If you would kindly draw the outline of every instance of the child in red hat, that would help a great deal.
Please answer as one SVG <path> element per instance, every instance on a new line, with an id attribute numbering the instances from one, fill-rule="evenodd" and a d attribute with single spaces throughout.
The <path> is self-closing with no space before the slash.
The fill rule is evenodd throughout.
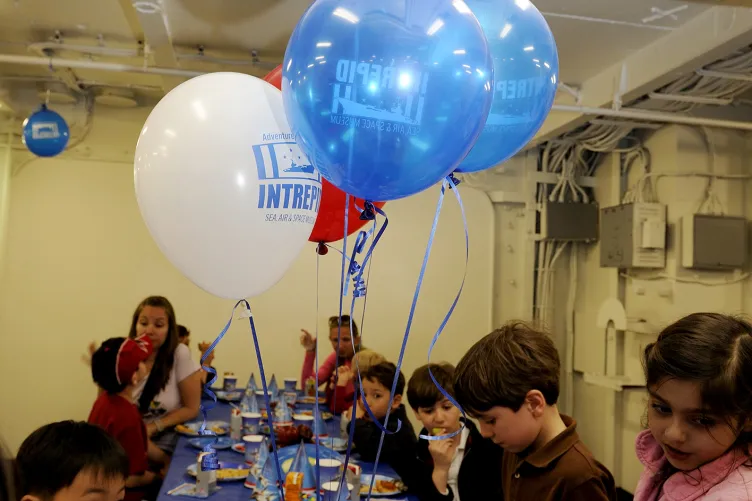
<path id="1" fill-rule="evenodd" d="M 96 400 L 89 415 L 88 422 L 100 426 L 120 443 L 127 453 L 129 460 L 129 475 L 126 480 L 126 492 L 125 501 L 139 501 L 144 499 L 146 493 L 161 480 L 159 474 L 149 470 L 147 433 L 143 420 L 133 398 L 133 390 L 148 374 L 144 362 L 152 352 L 152 346 L 148 337 L 143 336 L 137 339 L 113 338 L 105 341 L 93 355 L 91 365 L 94 382 L 104 390 Z"/>

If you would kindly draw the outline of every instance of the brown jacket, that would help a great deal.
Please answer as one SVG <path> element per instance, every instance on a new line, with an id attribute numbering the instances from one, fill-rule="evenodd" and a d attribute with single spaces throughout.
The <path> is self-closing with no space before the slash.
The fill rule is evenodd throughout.
<path id="1" fill-rule="evenodd" d="M 502 484 L 505 501 L 616 501 L 615 481 L 607 468 L 595 460 L 591 452 L 580 440 L 576 430 L 576 422 L 568 416 L 560 415 L 567 429 L 541 448 L 527 455 L 525 453 L 517 454 L 505 451 L 502 463 Z"/>

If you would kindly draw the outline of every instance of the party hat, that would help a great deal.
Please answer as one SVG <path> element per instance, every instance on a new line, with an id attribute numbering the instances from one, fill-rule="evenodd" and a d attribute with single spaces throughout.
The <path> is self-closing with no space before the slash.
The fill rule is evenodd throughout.
<path id="1" fill-rule="evenodd" d="M 244 394 L 241 400 L 240 407 L 241 412 L 252 412 L 250 409 L 252 399 L 254 402 L 255 400 L 255 396 L 252 397 L 247 394 L 249 393 L 244 393 Z"/>
<path id="2" fill-rule="evenodd" d="M 250 395 L 246 394 L 244 397 L 244 403 L 247 399 L 247 404 L 248 408 L 244 412 L 256 413 L 260 414 L 260 410 L 258 401 L 256 395 Z"/>
<path id="3" fill-rule="evenodd" d="M 315 408 L 314 410 L 315 418 L 313 424 L 313 432 L 314 436 L 321 437 L 327 437 L 329 436 L 328 432 L 328 428 L 322 416 L 321 412 L 317 413 Z"/>
<path id="4" fill-rule="evenodd" d="M 258 389 L 258 387 L 255 378 L 255 374 L 251 372 L 246 388 L 246 394 L 255 395 L 255 393 Z"/>
<path id="5" fill-rule="evenodd" d="M 263 490 L 255 492 L 253 499 L 256 501 L 281 501 L 279 488 L 275 485 L 269 484 L 265 484 Z"/>
<path id="6" fill-rule="evenodd" d="M 262 473 L 263 478 L 271 485 L 274 486 L 279 482 L 279 479 L 277 471 L 277 466 L 273 455 L 267 455 L 266 461 L 263 468 Z"/>
<path id="7" fill-rule="evenodd" d="M 275 411 L 275 415 L 276 421 L 275 425 L 289 425 L 293 422 L 290 408 L 287 404 L 284 395 L 281 395 L 280 401 L 277 405 Z"/>
<path id="8" fill-rule="evenodd" d="M 244 483 L 244 487 L 254 490 L 259 486 L 259 479 L 256 475 L 260 473 L 261 469 L 257 468 L 251 467 Z"/>
<path id="9" fill-rule="evenodd" d="M 311 491 L 315 490 L 315 479 L 307 453 L 305 445 L 302 441 L 296 453 L 289 471 L 301 473 L 303 474 L 303 491 Z"/>
<path id="10" fill-rule="evenodd" d="M 260 470 L 264 467 L 268 457 L 269 457 L 269 450 L 268 443 L 266 438 L 264 438 L 256 454 L 256 457 L 254 461 L 254 465 Z"/>
<path id="11" fill-rule="evenodd" d="M 268 386 L 268 390 L 276 400 L 276 398 L 279 392 L 278 387 L 278 385 L 276 379 L 276 375 L 272 375 L 272 377 L 270 381 Z"/>

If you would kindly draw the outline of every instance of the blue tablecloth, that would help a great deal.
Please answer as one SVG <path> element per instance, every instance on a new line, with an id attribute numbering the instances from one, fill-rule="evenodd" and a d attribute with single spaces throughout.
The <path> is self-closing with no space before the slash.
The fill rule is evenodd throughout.
<path id="1" fill-rule="evenodd" d="M 186 474 L 186 468 L 196 462 L 198 451 L 187 442 L 188 438 L 181 437 L 176 447 L 168 473 L 159 492 L 158 501 L 170 501 L 178 499 L 196 499 L 180 496 L 170 496 L 167 492 L 184 483 L 192 483 L 196 480 Z M 242 482 L 225 482 L 221 484 L 222 489 L 211 496 L 211 501 L 248 501 L 250 496 L 250 490 L 244 487 Z M 219 420 L 229 422 L 230 412 L 230 405 L 220 402 L 208 412 L 208 420 Z M 218 455 L 220 461 L 237 462 L 244 462 L 244 456 L 231 450 L 219 450 Z M 336 417 L 328 422 L 330 436 L 339 436 L 340 432 L 339 418 Z M 376 473 L 393 477 L 397 476 L 392 468 L 384 464 L 379 464 Z M 373 473 L 373 463 L 358 462 L 364 473 Z M 397 500 L 418 501 L 417 497 L 403 494 L 390 499 Z"/>

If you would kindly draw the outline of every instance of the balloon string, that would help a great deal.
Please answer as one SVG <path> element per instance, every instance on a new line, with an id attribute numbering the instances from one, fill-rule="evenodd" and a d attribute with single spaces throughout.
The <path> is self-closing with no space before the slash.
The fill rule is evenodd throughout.
<path id="1" fill-rule="evenodd" d="M 200 409 L 202 416 L 202 423 L 197 434 L 204 436 L 211 436 L 216 437 L 209 443 L 203 447 L 202 452 L 207 453 L 202 457 L 201 464 L 201 468 L 203 471 L 219 469 L 219 462 L 217 453 L 214 447 L 218 440 L 216 433 L 206 427 L 208 412 L 216 406 L 217 398 L 215 394 L 212 390 L 212 386 L 217 379 L 217 375 L 216 371 L 213 367 L 204 365 L 206 360 L 219 342 L 227 332 L 231 324 L 235 309 L 234 307 L 230 319 L 219 334 L 217 338 L 203 354 L 200 361 L 203 370 L 207 372 L 209 376 L 204 386 L 204 392 L 213 402 L 209 404 L 200 403 Z"/>
<path id="2" fill-rule="evenodd" d="M 265 372 L 261 355 L 260 347 L 258 341 L 254 320 L 247 300 L 243 299 L 237 303 L 239 304 L 243 303 L 249 312 L 249 324 L 251 329 L 253 340 L 261 377 L 262 386 L 267 413 L 274 458 L 277 472 L 277 477 L 279 481 L 278 485 L 281 497 L 284 498 L 284 479 L 282 475 L 282 470 L 279 462 L 278 451 L 275 435 L 274 424 L 274 415 L 270 403 L 270 398 L 267 386 Z"/>
<path id="3" fill-rule="evenodd" d="M 405 332 L 403 339 L 390 394 L 390 399 L 385 419 L 387 423 L 390 414 L 403 359 L 416 308 L 426 269 L 432 248 L 447 186 L 456 187 L 457 184 L 453 178 L 447 177 L 442 184 L 435 214 L 424 256 L 411 305 Z M 382 431 L 375 461 L 367 499 L 370 500 L 374 485 L 375 477 L 379 462 L 385 436 L 384 430 Z M 455 436 L 456 433 L 448 436 Z"/>
<path id="4" fill-rule="evenodd" d="M 445 398 L 459 409 L 465 419 L 460 429 L 450 434 L 438 436 L 420 435 L 418 437 L 428 440 L 441 440 L 454 437 L 463 431 L 465 427 L 464 423 L 467 418 L 465 412 L 459 404 L 438 382 L 431 371 L 430 366 L 431 354 L 441 334 L 446 326 L 456 307 L 462 293 L 466 279 L 469 259 L 469 234 L 467 220 L 465 211 L 459 191 L 457 187 L 458 182 L 454 176 L 449 175 L 446 182 L 452 190 L 457 200 L 461 212 L 465 236 L 465 260 L 463 274 L 461 284 L 457 293 L 448 311 L 432 339 L 428 351 L 428 371 L 432 381 Z M 442 184 L 442 192 L 445 187 Z"/>
<path id="5" fill-rule="evenodd" d="M 319 362 L 318 347 L 319 325 L 318 327 L 320 290 L 320 254 L 317 253 L 316 258 L 316 305 L 315 347 L 315 393 L 314 397 L 315 401 L 315 411 L 316 415 L 314 423 L 318 423 L 319 405 L 319 396 L 318 391 L 319 383 L 318 366 Z M 315 441 L 316 465 L 316 485 L 321 486 L 320 465 L 320 459 L 319 440 L 314 437 Z M 320 489 L 316 488 L 316 495 L 317 501 L 321 501 L 321 496 Z"/>
<path id="6" fill-rule="evenodd" d="M 377 229 L 377 223 L 375 217 L 373 230 L 368 233 L 361 231 L 351 256 L 350 274 L 355 274 L 352 282 L 363 284 L 362 286 L 356 286 L 353 292 L 350 308 L 351 331 L 354 312 L 355 302 L 360 297 L 364 297 L 364 308 L 363 317 L 364 319 L 367 296 L 367 289 L 363 283 L 362 275 L 367 266 L 370 274 L 372 255 L 377 245 L 388 225 L 388 218 L 385 212 L 366 202 L 368 206 L 384 218 L 384 223 L 378 231 L 364 258 L 362 267 L 355 260 L 356 255 L 363 251 L 369 234 Z M 397 433 L 401 429 L 402 423 L 398 419 L 396 431 L 391 432 L 386 427 L 386 419 L 383 426 L 373 413 L 366 400 L 361 398 L 357 391 L 351 410 L 351 420 L 348 438 L 348 445 L 343 470 L 346 471 L 350 460 L 355 427 L 355 409 L 360 399 L 365 410 L 369 415 L 372 421 L 382 432 L 382 438 L 384 433 L 391 434 Z M 362 388 L 362 377 L 357 359 L 355 363 L 355 371 L 358 377 L 358 388 Z M 341 494 L 344 481 L 344 476 L 340 481 L 338 492 Z M 354 338 L 351 342 L 355 351 Z M 379 452 L 381 447 L 380 443 Z"/>
<path id="7" fill-rule="evenodd" d="M 333 382 L 334 380 L 334 387 L 332 395 L 332 411 L 336 410 L 338 378 L 339 358 L 339 351 L 341 339 L 341 331 L 343 304 L 343 298 L 346 285 L 346 259 L 348 228 L 348 221 L 350 196 L 347 192 L 345 197 L 344 218 L 344 229 L 343 248 L 341 266 L 341 271 L 340 292 L 337 325 L 337 343 L 335 349 L 335 364 Z M 318 400 L 318 387 L 317 389 L 316 400 Z"/>
<path id="8" fill-rule="evenodd" d="M 236 309 L 242 304 L 246 307 L 258 362 L 269 424 L 274 458 L 276 465 L 278 479 L 280 479 L 278 486 L 281 496 L 284 497 L 282 477 L 282 470 L 280 466 L 274 431 L 273 414 L 271 407 L 266 378 L 255 326 L 249 303 L 245 300 L 240 300 L 233 307 L 230 318 L 218 336 L 211 344 L 202 357 L 200 361 L 205 370 L 211 374 L 204 386 L 204 392 L 212 398 L 213 403 L 207 406 L 202 403 L 200 407 L 202 413 L 203 421 L 199 431 L 199 435 L 216 435 L 213 431 L 206 429 L 207 411 L 214 407 L 217 401 L 216 396 L 211 390 L 211 386 L 216 380 L 216 370 L 211 367 L 203 366 L 206 359 L 224 337 L 232 323 Z M 215 470 L 219 469 L 217 454 L 213 446 L 216 444 L 217 438 L 213 442 L 205 447 L 203 451 L 209 453 L 203 457 L 201 466 L 203 470 L 211 469 Z"/>

